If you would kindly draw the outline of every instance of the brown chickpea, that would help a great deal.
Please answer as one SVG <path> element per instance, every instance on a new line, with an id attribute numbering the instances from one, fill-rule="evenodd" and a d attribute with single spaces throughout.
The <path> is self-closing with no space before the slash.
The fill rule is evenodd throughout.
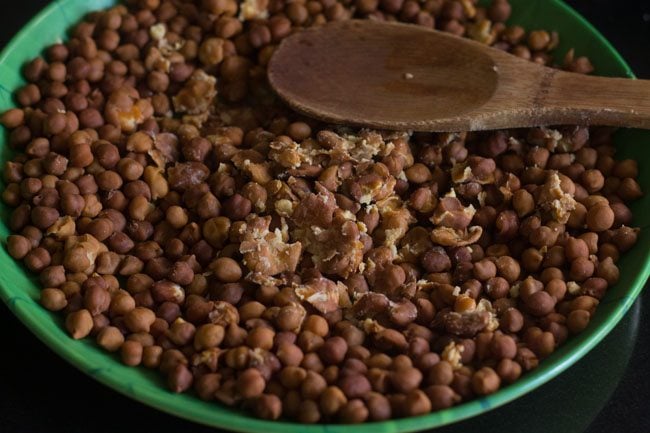
<path id="1" fill-rule="evenodd" d="M 216 277 L 221 281 L 225 283 L 232 283 L 236 282 L 240 280 L 242 276 L 242 272 L 241 268 L 238 263 L 234 260 L 230 258 L 226 257 L 222 257 L 217 259 L 211 263 L 210 267 L 214 272 Z"/>
<path id="2" fill-rule="evenodd" d="M 606 204 L 599 204 L 588 209 L 586 220 L 589 229 L 596 232 L 601 232 L 610 228 L 614 223 L 615 216 L 613 210 Z"/>

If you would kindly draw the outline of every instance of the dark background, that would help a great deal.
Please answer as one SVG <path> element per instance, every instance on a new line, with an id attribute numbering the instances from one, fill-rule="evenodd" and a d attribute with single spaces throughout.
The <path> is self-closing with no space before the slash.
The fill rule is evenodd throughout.
<path id="1" fill-rule="evenodd" d="M 650 432 L 650 329 L 650 292 L 646 290 L 614 331 L 590 353 L 556 379 L 514 402 L 476 418 L 437 430 L 438 433 L 471 432 L 590 432 Z M 147 432 L 163 432 L 206 433 L 214 430 L 170 416 L 129 399 L 94 381 L 66 363 L 35 338 L 10 312 L 4 305 L 0 305 L 0 433 L 58 432 L 62 433 Z M 567 0 L 606 36 L 628 61 L 639 78 L 650 78 L 650 0 Z M 44 0 L 10 1 L 0 13 L 0 48 L 6 44 L 14 33 L 48 2 Z"/>

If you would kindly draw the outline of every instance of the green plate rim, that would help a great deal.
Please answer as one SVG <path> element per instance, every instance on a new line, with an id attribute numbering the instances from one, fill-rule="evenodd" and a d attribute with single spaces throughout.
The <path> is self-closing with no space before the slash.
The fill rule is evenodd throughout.
<path id="1" fill-rule="evenodd" d="M 39 311 L 43 309 L 35 299 L 21 292 L 0 272 L 0 297 L 23 324 L 52 350 L 80 370 L 113 389 L 129 397 L 161 410 L 195 422 L 236 431 L 268 433 L 341 433 L 408 432 L 442 426 L 478 415 L 503 405 L 531 391 L 555 377 L 581 358 L 606 336 L 625 314 L 641 291 L 650 273 L 650 250 L 643 253 L 644 263 L 631 284 L 632 288 L 623 298 L 606 300 L 617 304 L 606 320 L 573 338 L 548 359 L 543 361 L 537 369 L 527 374 L 515 383 L 489 396 L 467 402 L 455 407 L 423 416 L 355 425 L 328 424 L 310 425 L 279 421 L 265 421 L 257 419 L 239 411 L 204 403 L 193 397 L 190 403 L 182 396 L 172 394 L 156 385 L 150 387 L 136 388 L 118 374 L 110 374 L 112 369 L 120 370 L 123 366 L 113 357 L 103 354 L 109 364 L 108 368 L 95 368 L 85 357 L 88 351 L 99 352 L 99 348 L 80 342 L 71 340 L 57 323 L 42 323 Z M 546 0 L 569 15 L 590 32 L 592 37 L 607 49 L 627 76 L 635 77 L 629 65 L 607 39 L 590 23 L 572 8 L 560 0 Z M 0 55 L 0 70 L 15 45 L 30 35 L 45 20 L 58 9 L 63 9 L 65 4 L 73 0 L 56 0 L 43 9 L 23 27 L 5 47 Z"/>

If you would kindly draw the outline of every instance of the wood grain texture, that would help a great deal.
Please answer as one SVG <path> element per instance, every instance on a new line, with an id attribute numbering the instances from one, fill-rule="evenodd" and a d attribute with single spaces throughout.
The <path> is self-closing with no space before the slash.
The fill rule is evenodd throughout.
<path id="1" fill-rule="evenodd" d="M 299 32 L 285 39 L 274 53 L 268 68 L 269 82 L 281 98 L 297 111 L 328 122 L 385 129 L 427 131 L 485 130 L 560 124 L 592 124 L 650 129 L 650 81 L 585 76 L 543 67 L 473 41 L 413 25 L 354 20 L 333 23 Z"/>

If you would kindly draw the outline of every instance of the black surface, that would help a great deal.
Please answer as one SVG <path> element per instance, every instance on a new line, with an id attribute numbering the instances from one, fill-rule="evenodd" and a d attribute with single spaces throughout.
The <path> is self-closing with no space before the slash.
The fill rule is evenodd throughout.
<path id="1" fill-rule="evenodd" d="M 556 379 L 515 402 L 476 418 L 437 430 L 441 433 L 472 432 L 598 432 L 650 432 L 650 293 L 647 289 L 616 329 L 588 355 Z M 0 433 L 58 432 L 62 433 L 147 432 L 211 432 L 215 430 L 175 418 L 126 398 L 94 381 L 69 365 L 36 339 L 9 311 L 4 305 L 0 305 Z M 600 29 L 629 62 L 639 78 L 650 78 L 650 2 L 638 0 L 570 0 L 572 4 Z M 0 17 L 0 47 L 48 1 L 42 0 L 2 2 Z"/>

